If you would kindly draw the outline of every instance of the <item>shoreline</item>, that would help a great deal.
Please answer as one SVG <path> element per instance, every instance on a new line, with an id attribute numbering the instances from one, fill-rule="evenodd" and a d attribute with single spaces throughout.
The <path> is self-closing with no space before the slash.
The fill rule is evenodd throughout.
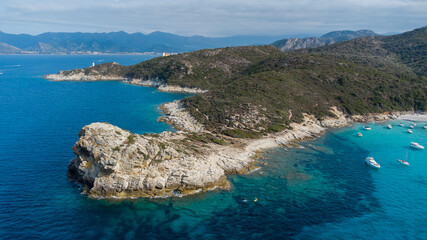
<path id="1" fill-rule="evenodd" d="M 285 146 L 294 147 L 296 142 L 319 137 L 325 133 L 327 129 L 346 127 L 353 123 L 374 122 L 380 122 L 397 119 L 401 116 L 413 116 L 407 112 L 402 112 L 349 116 L 339 111 L 335 108 L 330 109 L 336 116 L 318 120 L 313 115 L 304 114 L 304 120 L 300 123 L 291 123 L 292 128 L 257 139 L 243 139 L 220 136 L 230 142 L 226 145 L 211 143 L 203 144 L 199 142 L 191 142 L 187 145 L 183 144 L 190 134 L 209 134 L 180 104 L 179 100 L 164 104 L 160 107 L 166 115 L 163 120 L 172 125 L 180 131 L 174 133 L 166 131 L 160 134 L 160 139 L 145 135 L 138 135 L 127 132 L 115 126 L 101 123 L 94 123 L 84 127 L 80 134 L 80 139 L 73 148 L 77 156 L 70 164 L 69 173 L 84 171 L 83 175 L 77 173 L 77 180 L 82 186 L 85 194 L 92 198 L 111 199 L 117 200 L 143 197 L 154 198 L 179 197 L 196 194 L 217 189 L 230 189 L 231 185 L 226 176 L 233 174 L 249 174 L 261 168 L 257 161 L 262 153 L 268 149 Z M 124 165 L 134 162 L 135 157 L 129 157 L 129 151 L 135 154 L 135 145 L 138 152 L 145 152 L 145 149 L 156 148 L 157 156 L 147 158 L 149 162 L 137 166 L 136 170 L 128 171 L 129 167 Z M 123 147 L 116 149 L 120 141 L 126 143 L 128 136 L 136 136 L 136 143 Z M 116 144 L 98 143 L 99 139 L 109 139 Z M 93 188 L 85 188 L 86 181 L 92 181 Z M 102 168 L 110 169 L 104 174 L 98 175 Z M 107 166 L 101 166 L 102 161 L 108 161 Z M 112 165 L 121 167 L 109 168 L 113 161 L 117 161 Z M 88 157 L 86 152 L 90 150 L 93 156 Z M 129 185 L 136 185 L 141 186 L 129 189 Z M 92 172 L 92 165 L 99 170 Z M 145 157 L 151 153 L 140 153 Z M 102 154 L 111 157 L 103 159 Z M 122 154 L 124 158 L 117 157 L 117 154 Z M 114 152 L 109 156 L 108 150 L 111 154 L 111 147 Z M 83 169 L 81 158 L 84 160 Z M 157 147 L 162 145 L 167 147 Z"/>
<path id="2" fill-rule="evenodd" d="M 331 107 L 330 112 L 336 117 L 330 117 L 320 120 L 312 115 L 305 114 L 302 123 L 290 123 L 291 128 L 275 133 L 271 133 L 258 139 L 250 139 L 234 138 L 221 134 L 209 132 L 188 113 L 179 100 L 162 104 L 160 108 L 166 115 L 158 118 L 180 131 L 174 133 L 167 131 L 160 134 L 148 135 L 140 135 L 134 134 L 112 125 L 104 123 L 93 123 L 84 127 L 79 134 L 80 138 L 73 147 L 76 157 L 70 162 L 68 175 L 78 182 L 84 190 L 83 192 L 93 198 L 113 199 L 117 200 L 142 197 L 161 198 L 191 195 L 216 189 L 228 189 L 232 186 L 226 177 L 230 174 L 247 174 L 263 167 L 257 165 L 257 160 L 262 152 L 268 149 L 284 146 L 291 146 L 300 141 L 321 136 L 327 129 L 345 127 L 353 123 L 380 122 L 401 118 L 403 120 L 412 119 L 427 119 L 425 113 L 419 114 L 412 112 L 392 112 L 350 116 L 340 111 L 335 107 Z M 126 79 L 122 77 L 111 75 L 86 75 L 78 73 L 67 76 L 62 73 L 47 75 L 44 78 L 54 81 L 117 81 L 138 86 L 153 87 L 162 92 L 203 93 L 207 91 L 201 89 L 176 86 L 170 86 L 160 79 Z"/>
<path id="3" fill-rule="evenodd" d="M 101 81 L 119 81 L 123 83 L 139 86 L 152 87 L 156 88 L 157 90 L 162 92 L 181 93 L 192 93 L 194 94 L 205 93 L 208 91 L 198 88 L 192 88 L 166 84 L 165 81 L 158 79 L 133 79 L 125 78 L 118 76 L 93 75 L 77 74 L 66 76 L 61 73 L 55 74 L 46 74 L 43 78 L 53 82 L 76 81 L 86 82 Z"/>
<path id="4" fill-rule="evenodd" d="M 413 114 L 405 114 L 398 117 L 398 119 L 407 121 L 422 122 L 427 122 L 427 117 L 426 113 L 415 113 Z"/>

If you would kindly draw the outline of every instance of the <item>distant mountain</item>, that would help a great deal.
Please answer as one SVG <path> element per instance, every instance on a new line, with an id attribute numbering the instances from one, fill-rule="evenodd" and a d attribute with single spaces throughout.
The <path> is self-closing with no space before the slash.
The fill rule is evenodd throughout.
<path id="1" fill-rule="evenodd" d="M 345 31 L 336 31 L 330 32 L 320 37 L 295 38 L 287 39 L 283 39 L 275 42 L 271 45 L 278 47 L 283 51 L 289 51 L 298 49 L 311 48 L 315 47 L 326 46 L 338 42 L 345 41 L 361 37 L 368 36 L 374 36 L 378 34 L 370 30 L 349 31 L 347 30 Z"/>
<path id="2" fill-rule="evenodd" d="M 21 51 L 20 49 L 5 43 L 0 42 L 0 53 L 9 54 L 18 54 L 22 53 L 22 49 Z"/>
<path id="3" fill-rule="evenodd" d="M 208 48 L 213 48 L 237 46 L 252 45 L 261 45 L 268 44 L 283 37 L 273 36 L 237 36 L 218 38 L 195 36 L 188 37 L 162 32 L 156 32 L 146 35 L 139 33 L 128 34 L 122 31 L 121 32 L 101 33 L 45 33 L 34 36 L 26 34 L 9 34 L 0 32 L 0 54 L 23 54 L 27 53 L 40 54 L 63 54 L 106 53 L 132 53 L 155 52 L 185 52 Z"/>

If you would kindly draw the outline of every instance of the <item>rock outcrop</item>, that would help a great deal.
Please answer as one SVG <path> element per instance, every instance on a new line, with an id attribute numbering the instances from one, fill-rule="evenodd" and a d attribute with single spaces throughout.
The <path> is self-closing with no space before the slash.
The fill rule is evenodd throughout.
<path id="1" fill-rule="evenodd" d="M 54 81 L 121 81 L 128 84 L 151 87 L 156 87 L 159 91 L 168 92 L 193 93 L 204 93 L 208 91 L 198 88 L 192 88 L 179 86 L 169 85 L 163 80 L 158 78 L 146 79 L 131 78 L 126 76 L 125 71 L 126 67 L 114 62 L 92 66 L 88 68 L 82 69 L 75 69 L 68 71 L 61 71 L 56 74 L 49 74 L 44 76 L 44 78 Z"/>
<path id="2" fill-rule="evenodd" d="M 61 71 L 57 74 L 50 74 L 45 76 L 45 78 L 54 81 L 96 81 L 119 80 L 124 80 L 125 78 L 122 73 L 126 67 L 123 66 L 115 62 L 110 62 L 112 63 L 107 63 L 93 66 L 85 69 L 74 69 L 70 71 Z"/>
<path id="3" fill-rule="evenodd" d="M 165 82 L 158 78 L 154 78 L 156 79 L 128 79 L 123 82 L 125 82 L 134 85 L 144 86 L 151 87 L 156 87 L 159 91 L 168 92 L 193 93 L 204 93 L 208 91 L 198 88 L 190 88 L 186 87 L 176 86 L 167 85 Z"/>
<path id="4" fill-rule="evenodd" d="M 167 133 L 159 135 L 136 135 L 107 123 L 93 123 L 82 128 L 79 134 L 80 138 L 73 148 L 76 157 L 70 162 L 68 175 L 80 183 L 87 194 L 93 197 L 115 197 L 119 198 L 132 197 L 167 196 L 175 194 L 185 194 L 203 191 L 218 187 L 225 188 L 229 186 L 225 176 L 225 171 L 212 159 L 203 157 L 193 152 L 178 142 L 183 136 L 179 134 Z"/>
<path id="5" fill-rule="evenodd" d="M 176 128 L 180 130 L 191 132 L 204 132 L 204 127 L 193 118 L 184 108 L 179 100 L 175 100 L 175 101 L 168 103 L 163 104 L 160 108 L 163 110 L 166 115 L 165 117 L 159 117 L 159 121 L 163 122 L 163 121 L 174 126 Z"/>
<path id="6" fill-rule="evenodd" d="M 176 133 L 166 132 L 159 134 L 151 134 L 137 135 L 107 123 L 93 123 L 82 128 L 79 134 L 79 139 L 73 147 L 76 157 L 70 161 L 68 176 L 80 183 L 85 193 L 92 197 L 110 198 L 153 197 L 192 194 L 217 188 L 226 189 L 230 186 L 226 176 L 227 173 L 247 173 L 256 168 L 254 157 L 258 151 L 269 148 L 287 145 L 292 141 L 318 136 L 328 127 L 339 127 L 347 125 L 355 120 L 363 121 L 372 119 L 372 117 L 360 118 L 351 118 L 334 108 L 330 111 L 337 116 L 320 121 L 313 116 L 305 114 L 303 123 L 292 123 L 291 128 L 278 133 L 271 134 L 260 139 L 251 140 L 245 139 L 232 139 L 236 143 L 224 146 L 212 143 L 208 144 L 202 144 L 189 140 L 188 133 L 205 133 L 202 126 L 190 119 L 186 124 L 189 126 L 194 124 L 193 128 L 186 128 Z M 168 114 L 174 114 L 177 119 L 186 118 L 185 114 L 177 101 L 167 105 Z M 384 114 L 376 118 L 384 120 L 396 117 L 396 115 Z"/>

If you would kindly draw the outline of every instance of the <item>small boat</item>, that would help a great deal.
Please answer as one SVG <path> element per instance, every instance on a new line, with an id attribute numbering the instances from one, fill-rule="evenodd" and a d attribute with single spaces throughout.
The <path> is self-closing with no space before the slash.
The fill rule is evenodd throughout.
<path id="1" fill-rule="evenodd" d="M 408 133 L 412 133 L 411 134 L 414 132 L 410 129 L 408 129 Z"/>
<path id="2" fill-rule="evenodd" d="M 414 127 L 414 125 L 410 125 L 409 128 L 413 129 Z"/>
<path id="3" fill-rule="evenodd" d="M 387 125 L 388 130 L 389 129 L 392 129 L 392 126 L 391 125 Z"/>
<path id="4" fill-rule="evenodd" d="M 416 149 L 423 150 L 424 148 L 425 147 L 415 142 L 411 142 L 411 146 L 410 144 L 411 147 Z"/>
<path id="5" fill-rule="evenodd" d="M 404 124 L 402 123 L 400 123 L 399 126 L 404 127 Z"/>
<path id="6" fill-rule="evenodd" d="M 358 132 L 357 135 L 358 137 L 362 137 L 363 136 L 362 133 Z"/>
<path id="7" fill-rule="evenodd" d="M 425 124 L 424 129 L 427 129 L 427 125 L 426 126 Z"/>
<path id="8" fill-rule="evenodd" d="M 404 160 L 397 159 L 397 161 L 398 161 L 403 165 L 409 166 L 410 165 L 409 162 L 408 162 Z"/>
<path id="9" fill-rule="evenodd" d="M 368 126 L 364 126 L 363 129 L 367 131 L 370 131 L 372 129 Z"/>
<path id="10" fill-rule="evenodd" d="M 416 126 L 416 123 L 414 122 L 412 122 L 411 125 Z"/>
<path id="11" fill-rule="evenodd" d="M 373 157 L 368 157 L 365 159 L 365 163 L 370 166 L 374 168 L 380 168 L 380 165 L 375 161 Z"/>

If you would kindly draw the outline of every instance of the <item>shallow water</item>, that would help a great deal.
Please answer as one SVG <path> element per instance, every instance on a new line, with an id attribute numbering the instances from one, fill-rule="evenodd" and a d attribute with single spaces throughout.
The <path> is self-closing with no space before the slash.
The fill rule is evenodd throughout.
<path id="1" fill-rule="evenodd" d="M 284 239 L 427 239 L 427 152 L 409 149 L 410 140 L 427 146 L 427 130 L 422 129 L 423 123 L 418 123 L 413 134 L 407 134 L 407 127 L 396 126 L 401 121 L 393 121 L 391 130 L 380 124 L 373 124 L 370 132 L 361 130 L 360 125 L 328 131 L 325 135 L 315 140 L 301 142 L 302 148 L 283 148 L 268 150 L 261 161 L 267 164 L 252 174 L 240 176 L 228 176 L 233 186 L 228 192 L 218 190 L 193 196 L 162 199 L 141 199 L 121 201 L 94 200 L 80 194 L 78 186 L 68 181 L 66 175 L 68 162 L 73 156 L 71 147 L 78 138 L 77 134 L 82 126 L 95 121 L 108 122 L 137 133 L 171 130 L 169 126 L 155 121 L 161 113 L 156 109 L 160 104 L 188 96 L 180 94 L 161 93 L 152 88 L 139 87 L 116 82 L 50 82 L 40 77 L 45 74 L 89 65 L 94 61 L 115 61 L 126 65 L 136 63 L 150 57 L 146 56 L 0 56 L 0 124 L 0 237 L 6 239 L 118 239 Z M 381 169 L 371 169 L 362 162 L 368 156 L 372 156 L 381 164 Z M 407 159 L 412 166 L 407 167 L 399 164 L 396 159 Z M 364 136 L 360 138 L 355 135 L 360 131 Z"/>

